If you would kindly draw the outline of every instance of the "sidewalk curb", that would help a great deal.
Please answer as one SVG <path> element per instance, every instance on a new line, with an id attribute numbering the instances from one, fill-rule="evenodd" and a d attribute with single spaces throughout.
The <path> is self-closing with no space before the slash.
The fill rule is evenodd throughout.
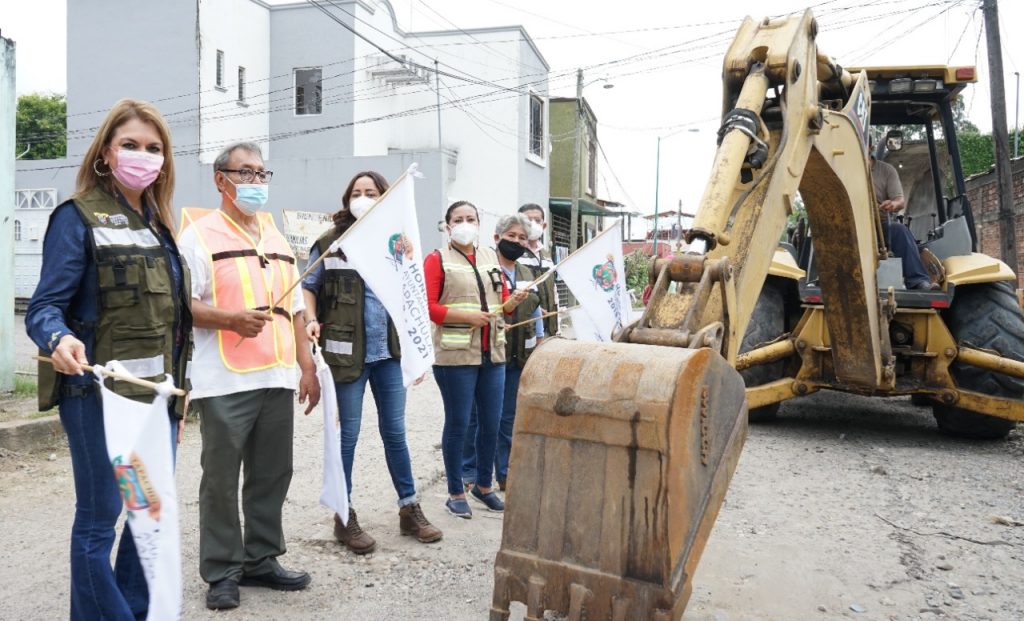
<path id="1" fill-rule="evenodd" d="M 30 452 L 46 448 L 51 448 L 64 441 L 64 434 L 58 415 L 53 415 L 37 419 L 27 420 L 17 420 L 0 423 L 0 449 L 4 449 L 17 452 Z"/>

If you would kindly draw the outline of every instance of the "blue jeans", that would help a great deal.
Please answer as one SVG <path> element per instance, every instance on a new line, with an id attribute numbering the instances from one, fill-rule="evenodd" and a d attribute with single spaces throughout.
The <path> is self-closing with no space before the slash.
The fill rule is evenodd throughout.
<path id="1" fill-rule="evenodd" d="M 478 410 L 478 430 L 475 440 L 478 464 L 476 482 L 481 487 L 487 488 L 492 486 L 492 465 L 494 461 L 498 427 L 502 405 L 505 375 L 504 364 L 494 364 L 487 357 L 481 365 L 449 366 L 433 366 L 433 372 L 440 390 L 445 410 L 445 422 L 442 437 L 442 449 L 449 494 L 455 497 L 464 493 L 462 474 L 464 455 L 464 445 L 474 400 Z"/>
<path id="2" fill-rule="evenodd" d="M 341 426 L 341 454 L 350 500 L 353 487 L 352 474 L 355 450 L 361 425 L 363 399 L 367 382 L 369 382 L 378 412 L 378 427 L 384 445 L 386 461 L 394 487 L 398 495 L 400 507 L 417 502 L 416 493 L 405 429 L 406 390 L 403 383 L 400 361 L 392 358 L 366 364 L 360 377 L 348 384 L 335 383 Z"/>
<path id="3" fill-rule="evenodd" d="M 148 589 L 129 525 L 125 523 L 112 572 L 110 564 L 110 555 L 115 537 L 115 526 L 123 506 L 106 447 L 103 415 L 98 392 L 80 397 L 63 397 L 59 409 L 60 418 L 68 439 L 71 456 L 76 498 L 76 510 L 71 536 L 71 620 L 112 619 L 144 619 L 147 615 L 149 599 Z M 177 421 L 172 419 L 171 430 L 172 455 L 176 450 Z"/>
<path id="4" fill-rule="evenodd" d="M 506 364 L 504 386 L 504 398 L 498 431 L 494 464 L 495 478 L 500 482 L 504 482 L 507 478 L 513 431 L 516 412 L 516 398 L 522 372 L 522 368 L 515 364 Z M 476 481 L 476 436 L 478 432 L 477 409 L 474 403 L 464 443 L 464 456 L 463 481 L 472 483 Z"/>
<path id="5" fill-rule="evenodd" d="M 886 244 L 895 256 L 901 258 L 902 262 L 903 277 L 906 285 L 910 287 L 925 281 L 930 281 L 930 277 L 922 261 L 916 240 L 908 227 L 898 222 L 887 223 L 882 221 L 883 234 Z"/>

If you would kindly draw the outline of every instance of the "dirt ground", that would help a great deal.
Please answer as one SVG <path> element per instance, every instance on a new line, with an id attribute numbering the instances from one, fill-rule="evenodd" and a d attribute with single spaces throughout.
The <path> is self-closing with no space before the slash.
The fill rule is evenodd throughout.
<path id="1" fill-rule="evenodd" d="M 865 619 L 872 620 L 956 619 L 1014 621 L 1024 618 L 1024 527 L 996 524 L 993 515 L 1024 520 L 1024 434 L 1017 430 L 1009 441 L 977 444 L 952 440 L 937 433 L 929 410 L 901 401 L 879 401 L 834 394 L 821 394 L 785 404 L 778 423 L 752 428 L 737 472 L 697 573 L 685 621 Z M 486 619 L 490 601 L 493 558 L 501 542 L 501 517 L 478 510 L 468 522 L 443 513 L 444 487 L 439 445 L 443 415 L 436 386 L 429 380 L 411 391 L 407 420 L 415 473 L 425 512 L 446 532 L 443 542 L 425 546 L 398 533 L 394 491 L 388 478 L 373 408 L 367 403 L 357 456 L 354 501 L 365 529 L 378 539 L 378 552 L 362 559 L 348 553 L 332 540 L 330 512 L 318 505 L 321 466 L 319 416 L 298 417 L 295 438 L 295 472 L 284 516 L 289 551 L 283 564 L 308 570 L 314 581 L 306 592 L 284 593 L 243 587 L 241 609 L 221 614 L 236 619 Z M 0 457 L 0 617 L 19 620 L 68 617 L 68 544 L 74 501 L 67 449 Z M 204 605 L 205 586 L 197 572 L 198 426 L 190 423 L 178 455 L 177 479 L 182 506 L 184 619 L 216 618 Z"/>

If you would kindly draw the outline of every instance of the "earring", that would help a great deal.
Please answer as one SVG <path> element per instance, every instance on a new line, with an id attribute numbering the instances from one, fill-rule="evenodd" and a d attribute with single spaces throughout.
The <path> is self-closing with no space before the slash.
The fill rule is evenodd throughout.
<path id="1" fill-rule="evenodd" d="M 110 175 L 109 166 L 108 164 L 108 172 L 102 172 L 98 169 L 98 165 L 102 158 L 97 157 L 93 164 L 94 171 L 97 176 L 104 177 Z"/>

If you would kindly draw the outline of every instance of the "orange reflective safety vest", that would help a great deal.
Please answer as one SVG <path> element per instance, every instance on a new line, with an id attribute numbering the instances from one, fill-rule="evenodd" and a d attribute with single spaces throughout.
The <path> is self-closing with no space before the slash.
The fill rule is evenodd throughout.
<path id="1" fill-rule="evenodd" d="M 270 213 L 259 213 L 260 239 L 257 243 L 242 227 L 221 210 L 183 208 L 181 231 L 190 226 L 194 229 L 198 240 L 210 258 L 213 307 L 233 311 L 245 309 L 272 312 L 272 319 L 256 337 L 242 340 L 235 331 L 217 330 L 219 348 L 224 365 L 231 371 L 242 373 L 264 370 L 279 365 L 292 368 L 296 362 L 295 338 L 292 320 L 293 293 L 283 294 L 297 279 L 294 254 L 274 223 Z"/>

